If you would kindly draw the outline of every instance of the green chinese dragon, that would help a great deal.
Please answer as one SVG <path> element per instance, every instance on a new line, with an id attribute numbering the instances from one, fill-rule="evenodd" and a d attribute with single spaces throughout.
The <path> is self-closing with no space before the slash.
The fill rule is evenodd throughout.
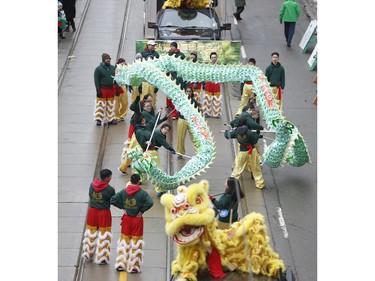
<path id="1" fill-rule="evenodd" d="M 154 85 L 162 91 L 171 99 L 177 110 L 183 114 L 189 125 L 197 148 L 197 154 L 192 157 L 181 170 L 172 175 L 168 175 L 159 169 L 151 157 L 138 146 L 128 151 L 128 156 L 133 160 L 133 168 L 140 172 L 147 174 L 151 183 L 165 190 L 174 189 L 190 181 L 206 169 L 212 163 L 215 153 L 215 146 L 212 134 L 205 120 L 197 110 L 192 107 L 186 95 L 166 73 L 174 71 L 186 81 L 197 82 L 203 81 L 224 82 L 232 82 L 253 81 L 253 90 L 256 94 L 257 101 L 268 128 L 275 131 L 275 139 L 266 149 L 262 157 L 264 164 L 272 168 L 276 168 L 285 163 L 297 167 L 311 162 L 307 147 L 303 138 L 296 127 L 282 116 L 275 100 L 272 95 L 267 79 L 263 73 L 258 67 L 238 64 L 234 65 L 212 65 L 204 63 L 195 63 L 166 55 L 157 59 L 140 62 L 122 66 L 118 65 L 115 80 L 121 85 L 129 85 L 138 86 L 144 81 Z"/>

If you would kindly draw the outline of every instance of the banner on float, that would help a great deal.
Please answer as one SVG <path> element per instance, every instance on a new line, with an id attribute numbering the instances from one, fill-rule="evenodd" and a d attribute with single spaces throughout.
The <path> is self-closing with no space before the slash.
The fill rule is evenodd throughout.
<path id="1" fill-rule="evenodd" d="M 216 52 L 218 55 L 218 63 L 223 64 L 237 63 L 241 62 L 241 42 L 239 41 L 219 40 L 221 41 L 209 40 L 200 40 L 198 41 L 176 41 L 178 44 L 178 48 L 184 53 L 187 58 L 189 58 L 190 52 L 195 51 L 197 52 L 199 62 L 209 62 L 209 56 L 211 52 Z M 170 43 L 173 41 L 155 40 L 157 44 L 155 50 L 161 55 L 165 55 L 170 49 Z M 136 40 L 136 53 L 141 53 L 147 45 L 147 40 Z"/>
<path id="2" fill-rule="evenodd" d="M 308 63 L 310 67 L 310 70 L 313 70 L 315 67 L 317 63 L 317 43 L 316 45 L 308 60 Z"/>
<path id="3" fill-rule="evenodd" d="M 317 22 L 316 20 L 312 20 L 309 25 L 302 38 L 300 42 L 299 47 L 304 50 L 307 49 L 309 43 L 310 43 L 312 38 L 315 34 L 315 33 L 317 26 Z"/>

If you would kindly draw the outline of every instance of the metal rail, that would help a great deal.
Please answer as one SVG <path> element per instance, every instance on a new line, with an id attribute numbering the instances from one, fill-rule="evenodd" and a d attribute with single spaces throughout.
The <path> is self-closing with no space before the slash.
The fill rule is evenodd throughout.
<path id="1" fill-rule="evenodd" d="M 69 63 L 69 57 L 74 51 L 76 44 L 79 39 L 81 28 L 85 21 L 88 9 L 92 0 L 87 0 L 84 10 L 83 14 L 82 19 L 77 29 L 77 32 L 74 38 L 74 40 L 69 52 L 62 71 L 59 77 L 59 90 L 63 84 L 64 79 L 67 67 Z M 108 137 L 109 131 L 109 126 L 103 126 L 103 127 L 99 149 L 93 177 L 93 181 L 99 173 L 102 168 L 103 164 Z M 119 58 L 120 54 L 123 52 L 125 44 L 125 36 L 127 31 L 129 11 L 129 8 L 132 0 L 127 0 L 125 8 L 122 27 L 119 44 L 117 52 L 116 58 Z M 86 262 L 86 258 L 81 258 L 82 250 L 82 245 L 81 243 L 79 250 L 76 264 L 76 268 L 74 276 L 73 281 L 79 281 L 83 280 L 85 266 Z M 84 222 L 82 234 L 81 241 L 83 240 L 83 236 L 86 228 L 86 219 Z M 88 206 L 87 206 L 86 217 L 87 217 Z"/>

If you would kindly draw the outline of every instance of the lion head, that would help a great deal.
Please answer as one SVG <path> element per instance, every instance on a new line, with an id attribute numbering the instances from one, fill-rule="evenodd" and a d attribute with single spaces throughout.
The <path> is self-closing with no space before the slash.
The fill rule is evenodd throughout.
<path id="1" fill-rule="evenodd" d="M 198 243 L 201 236 L 205 232 L 205 227 L 213 222 L 215 218 L 215 213 L 208 195 L 209 183 L 205 180 L 203 180 L 198 183 L 194 183 L 188 187 L 184 186 L 179 186 L 177 189 L 177 195 L 165 194 L 161 197 L 161 203 L 165 208 L 165 214 L 166 224 L 165 229 L 168 236 L 172 237 L 175 242 L 181 245 L 190 245 Z"/>

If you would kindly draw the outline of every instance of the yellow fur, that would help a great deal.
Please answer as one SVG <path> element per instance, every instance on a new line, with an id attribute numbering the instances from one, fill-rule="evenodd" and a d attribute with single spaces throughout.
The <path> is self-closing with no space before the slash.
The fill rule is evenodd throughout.
<path id="1" fill-rule="evenodd" d="M 185 238 L 185 236 L 178 236 L 180 231 L 185 228 L 188 232 L 192 229 L 204 229 L 202 234 L 198 237 L 191 235 L 192 241 L 188 240 L 178 244 L 178 254 L 172 265 L 172 274 L 177 275 L 181 278 L 196 281 L 196 277 L 198 270 L 207 269 L 206 257 L 211 251 L 211 246 L 214 246 L 219 251 L 223 268 L 227 270 L 239 270 L 245 272 L 249 272 L 249 264 L 245 244 L 250 251 L 251 269 L 254 274 L 260 274 L 268 276 L 277 276 L 278 270 L 280 268 L 285 271 L 284 263 L 272 249 L 269 244 L 269 239 L 264 222 L 264 218 L 261 214 L 253 212 L 249 214 L 239 221 L 232 224 L 230 228 L 223 230 L 217 229 L 217 221 L 208 195 L 209 185 L 205 179 L 200 182 L 192 184 L 188 187 L 182 186 L 177 189 L 178 193 L 176 196 L 169 194 L 164 194 L 161 198 L 161 203 L 165 208 L 165 216 L 166 222 L 165 229 L 168 236 Z"/>

